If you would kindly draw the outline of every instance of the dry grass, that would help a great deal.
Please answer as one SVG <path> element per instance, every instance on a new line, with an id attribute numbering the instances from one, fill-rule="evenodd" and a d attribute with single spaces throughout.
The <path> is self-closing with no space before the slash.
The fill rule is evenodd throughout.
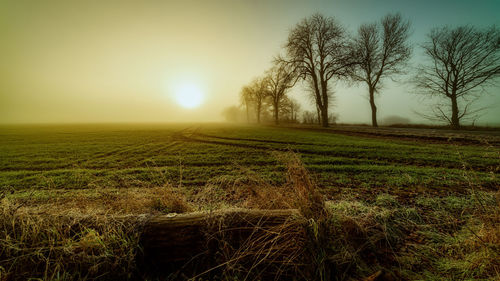
<path id="1" fill-rule="evenodd" d="M 192 208 L 185 199 L 185 195 L 179 190 L 168 185 L 162 187 L 142 188 L 105 189 L 87 190 L 46 190 L 36 191 L 14 194 L 11 196 L 2 196 L 7 198 L 11 204 L 15 204 L 18 208 L 34 214 L 58 215 L 72 213 L 79 214 L 112 215 L 143 214 L 181 213 L 190 211 Z"/>
<path id="2" fill-rule="evenodd" d="M 215 264 L 207 270 L 197 274 L 196 278 L 202 277 L 219 278 L 226 280 L 309 280 L 316 278 L 315 266 L 316 260 L 310 256 L 316 250 L 309 241 L 312 225 L 317 225 L 315 220 L 324 220 L 326 213 L 324 198 L 320 193 L 296 154 L 291 153 L 275 154 L 278 159 L 285 163 L 287 168 L 287 182 L 282 186 L 276 187 L 271 185 L 254 173 L 242 168 L 240 175 L 230 178 L 220 178 L 211 182 L 200 192 L 194 196 L 195 204 L 216 208 L 239 207 L 255 209 L 287 209 L 294 208 L 299 210 L 300 216 L 291 218 L 282 224 L 266 227 L 256 224 L 250 230 L 246 226 L 240 230 L 252 232 L 242 241 L 228 234 L 226 230 L 231 224 L 231 218 L 214 221 L 208 220 L 207 234 L 211 243 L 216 243 L 217 252 L 212 254 L 216 260 Z"/>
<path id="3" fill-rule="evenodd" d="M 201 209 L 219 209 L 231 207 L 255 209 L 289 209 L 294 208 L 299 209 L 306 218 L 317 218 L 324 215 L 324 197 L 318 190 L 317 186 L 311 178 L 308 173 L 297 154 L 290 152 L 286 153 L 275 153 L 275 157 L 280 161 L 284 163 L 287 169 L 287 180 L 283 186 L 274 186 L 254 172 L 250 170 L 240 167 L 240 174 L 229 177 L 220 177 L 212 180 L 196 194 L 192 197 L 193 205 L 197 206 Z"/>
<path id="4" fill-rule="evenodd" d="M 293 191 L 284 186 L 277 187 L 271 185 L 254 172 L 241 167 L 239 174 L 230 177 L 226 176 L 216 178 L 211 180 L 198 192 L 192 198 L 193 205 L 197 206 L 201 210 L 211 210 L 229 208 L 234 207 L 238 208 L 261 209 L 288 209 L 293 207 Z"/>
<path id="5" fill-rule="evenodd" d="M 31 278 L 38 278 L 42 280 L 111 280 L 131 278 L 135 273 L 135 257 L 140 230 L 141 217 L 133 217 L 117 219 L 111 216 L 85 215 L 68 214 L 64 215 L 48 215 L 32 214 L 26 208 L 22 208 L 3 199 L 0 206 L 0 280 L 27 280 Z"/>
<path id="6" fill-rule="evenodd" d="M 201 277 L 219 278 L 223 280 L 243 280 L 290 280 L 294 278 L 307 279 L 309 262 L 307 252 L 306 221 L 300 217 L 291 217 L 284 222 L 276 225 L 268 225 L 264 220 L 250 227 L 236 227 L 229 216 L 222 219 L 210 222 L 207 226 L 207 239 L 216 252 L 212 254 L 214 265 L 207 270 L 196 275 L 196 278 Z M 241 237 L 246 237 L 242 241 Z"/>
<path id="7" fill-rule="evenodd" d="M 7 197 L 3 194 L 0 203 L 0 280 L 26 280 L 30 278 L 37 278 L 44 280 L 125 280 L 137 277 L 135 261 L 139 237 L 146 215 L 151 215 L 172 212 L 187 212 L 190 208 L 183 196 L 170 187 L 159 187 L 148 189 L 99 190 L 93 193 L 84 192 L 52 193 L 48 197 L 43 193 L 32 193 L 18 197 Z"/>
<path id="8" fill-rule="evenodd" d="M 301 161 L 298 155 L 291 152 L 277 155 L 278 159 L 286 163 L 287 169 L 287 179 L 286 188 L 293 190 L 294 207 L 298 208 L 304 217 L 319 220 L 323 219 L 326 214 L 325 209 L 325 198 L 319 191 L 317 186 L 311 178 L 308 172 Z"/>

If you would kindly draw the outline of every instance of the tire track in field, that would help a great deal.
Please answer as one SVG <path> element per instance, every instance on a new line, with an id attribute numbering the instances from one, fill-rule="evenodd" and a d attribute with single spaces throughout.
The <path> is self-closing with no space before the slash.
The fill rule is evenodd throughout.
<path id="1" fill-rule="evenodd" d="M 269 143 L 283 144 L 302 145 L 319 145 L 321 144 L 315 143 L 302 142 L 288 141 L 268 140 L 249 138 L 244 138 L 224 137 L 199 133 L 195 134 L 201 137 L 205 137 L 219 139 L 227 140 L 246 141 L 254 142 Z"/>
<path id="2" fill-rule="evenodd" d="M 404 141 L 421 142 L 433 144 L 452 144 L 467 145 L 482 146 L 487 145 L 500 146 L 500 137 L 493 135 L 476 135 L 470 134 L 462 136 L 448 132 L 446 135 L 437 135 L 436 132 L 431 131 L 425 132 L 397 130 L 391 131 L 369 128 L 357 128 L 353 129 L 338 127 L 321 128 L 309 127 L 299 127 L 289 126 L 285 128 L 297 130 L 319 132 L 351 136 L 381 139 L 387 139 Z"/>
<path id="3" fill-rule="evenodd" d="M 190 142 L 194 142 L 228 146 L 260 150 L 271 151 L 290 152 L 290 151 L 302 154 L 341 157 L 352 159 L 357 159 L 377 162 L 381 163 L 374 163 L 375 165 L 396 164 L 413 167 L 430 168 L 461 169 L 463 167 L 459 164 L 455 165 L 435 163 L 437 164 L 427 163 L 422 163 L 410 162 L 410 159 L 405 159 L 399 160 L 395 158 L 384 158 L 362 157 L 358 156 L 354 157 L 351 155 L 345 153 L 334 151 L 318 151 L 300 148 L 290 148 L 292 147 L 283 148 L 267 146 L 262 146 L 253 144 L 229 142 L 223 140 L 238 140 L 238 138 L 229 138 L 198 134 L 196 132 L 199 128 L 199 127 L 194 131 L 190 132 L 189 136 L 184 135 L 186 134 L 179 135 L 180 140 Z M 474 167 L 474 170 L 480 172 L 489 172 L 488 167 Z M 196 136 L 207 137 L 221 140 L 216 140 L 196 138 Z M 257 140 L 258 143 L 275 143 L 264 140 Z M 241 139 L 247 141 L 252 141 L 252 139 Z M 284 142 L 283 144 L 293 144 Z M 319 145 L 317 144 L 307 144 L 310 145 Z"/>

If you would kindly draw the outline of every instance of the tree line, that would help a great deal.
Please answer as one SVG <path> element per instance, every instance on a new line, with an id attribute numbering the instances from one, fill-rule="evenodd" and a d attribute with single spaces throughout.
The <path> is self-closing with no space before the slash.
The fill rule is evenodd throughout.
<path id="1" fill-rule="evenodd" d="M 277 125 L 281 121 L 298 122 L 299 103 L 288 96 L 288 92 L 300 81 L 306 85 L 306 93 L 315 104 L 316 112 L 303 111 L 301 121 L 307 123 L 320 123 L 324 128 L 335 122 L 337 116 L 330 111 L 333 99 L 333 87 L 337 81 L 347 81 L 366 85 L 367 95 L 371 110 L 372 126 L 378 127 L 376 98 L 381 92 L 385 81 L 407 73 L 408 63 L 414 49 L 409 40 L 411 29 L 410 23 L 399 14 L 388 14 L 378 22 L 362 24 L 354 35 L 349 34 L 343 26 L 335 19 L 318 13 L 303 19 L 290 32 L 283 48 L 283 52 L 273 59 L 272 67 L 243 87 L 240 93 L 240 101 L 245 113 L 247 122 L 254 121 L 260 123 L 263 116 L 267 119 L 272 118 Z M 460 122 L 477 114 L 478 110 L 474 110 L 471 105 L 486 92 L 487 87 L 496 83 L 500 73 L 500 32 L 495 26 L 480 28 L 468 25 L 453 28 L 446 26 L 432 29 L 424 43 L 420 45 L 424 52 L 424 60 L 417 68 L 416 74 L 411 80 L 417 93 L 437 101 L 431 109 L 432 114 L 422 115 L 428 119 L 446 121 L 454 129 L 460 129 Z M 227 108 L 224 114 L 230 118 L 234 118 L 238 108 Z"/>

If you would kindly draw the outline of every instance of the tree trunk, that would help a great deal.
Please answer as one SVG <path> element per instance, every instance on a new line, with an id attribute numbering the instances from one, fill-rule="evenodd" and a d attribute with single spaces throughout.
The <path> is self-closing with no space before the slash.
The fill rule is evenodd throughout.
<path id="1" fill-rule="evenodd" d="M 322 117 L 322 127 L 327 127 L 329 126 L 328 122 L 329 122 L 328 114 L 329 102 L 328 92 L 328 87 L 327 83 L 323 78 L 323 76 L 321 76 L 321 85 L 322 105 L 321 111 Z"/>
<path id="2" fill-rule="evenodd" d="M 369 91 L 370 104 L 371 108 L 372 118 L 372 126 L 374 127 L 378 127 L 377 118 L 377 108 L 375 102 L 375 92 L 374 90 L 370 88 Z"/>
<path id="3" fill-rule="evenodd" d="M 266 239 L 274 241 L 282 237 L 288 239 L 301 239 L 305 238 L 292 236 L 286 237 L 287 233 L 277 231 L 277 228 L 290 227 L 290 229 L 300 230 L 305 224 L 305 220 L 296 209 L 280 210 L 235 210 L 212 212 L 202 212 L 174 215 L 175 216 L 166 215 L 154 217 L 146 222 L 139 242 L 143 250 L 138 257 L 138 262 L 144 271 L 157 273 L 174 272 L 180 269 L 199 272 L 215 266 L 214 261 L 224 251 L 231 249 L 237 250 L 241 247 L 251 251 L 245 247 L 252 244 L 250 238 L 262 242 Z M 222 249 L 220 244 L 225 245 Z"/>
<path id="4" fill-rule="evenodd" d="M 327 109 L 329 108 L 322 108 L 321 111 L 321 115 L 322 115 L 321 119 L 322 123 L 322 127 L 327 127 L 329 126 L 328 121 L 329 121 L 328 118 L 328 111 Z"/>
<path id="5" fill-rule="evenodd" d="M 318 125 L 319 125 L 323 124 L 321 122 L 321 113 L 319 105 L 316 105 L 317 113 L 317 117 Z"/>
<path id="6" fill-rule="evenodd" d="M 452 112 L 451 123 L 451 127 L 455 130 L 459 130 L 460 128 L 458 106 L 456 95 L 451 97 L 452 107 Z"/>

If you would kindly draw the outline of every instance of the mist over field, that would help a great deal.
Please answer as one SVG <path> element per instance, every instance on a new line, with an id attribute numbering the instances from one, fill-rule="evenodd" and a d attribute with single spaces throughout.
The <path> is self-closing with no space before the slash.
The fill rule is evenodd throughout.
<path id="1" fill-rule="evenodd" d="M 335 18 L 353 35 L 361 24 L 375 22 L 387 13 L 399 12 L 411 22 L 410 42 L 415 49 L 407 67 L 408 74 L 395 77 L 398 83 L 386 78 L 377 100 L 380 119 L 395 116 L 414 123 L 431 122 L 414 113 L 428 108 L 419 96 L 412 94 L 412 87 L 408 81 L 416 66 L 422 61 L 422 50 L 418 48 L 432 28 L 445 25 L 471 24 L 482 27 L 500 23 L 497 12 L 500 8 L 498 1 L 382 1 L 338 1 L 148 1 L 139 3 L 131 1 L 82 2 L 54 1 L 1 1 L 0 6 L 0 62 L 0 123 L 173 122 L 223 121 L 222 111 L 229 106 L 240 104 L 239 96 L 242 86 L 261 74 L 271 66 L 273 57 L 280 53 L 292 27 L 302 19 L 316 12 Z M 342 123 L 370 123 L 370 107 L 366 99 L 366 86 L 362 84 L 338 82 L 335 87 L 334 101 L 331 109 Z M 500 123 L 498 112 L 500 106 L 499 85 L 488 88 L 489 94 L 481 98 L 479 107 L 488 106 L 476 123 L 490 125 Z M 196 107 L 179 107 L 178 88 L 186 84 L 195 86 L 201 97 Z M 307 88 L 304 82 L 298 82 L 288 95 L 299 101 L 303 110 L 315 110 L 314 103 L 306 96 Z"/>

